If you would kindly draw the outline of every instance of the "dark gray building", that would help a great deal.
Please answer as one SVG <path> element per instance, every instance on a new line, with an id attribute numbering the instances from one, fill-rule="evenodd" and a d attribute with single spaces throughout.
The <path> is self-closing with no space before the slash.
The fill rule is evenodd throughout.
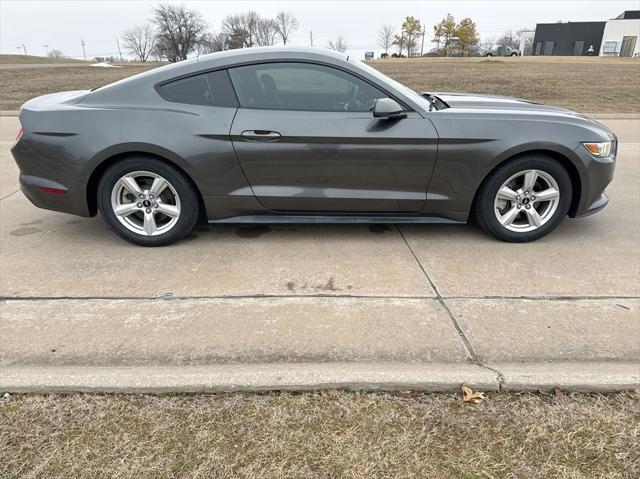
<path id="1" fill-rule="evenodd" d="M 606 22 L 571 22 L 567 23 L 537 24 L 536 29 L 533 47 L 533 55 L 556 55 L 565 56 L 598 55 L 600 50 L 601 43 Z"/>

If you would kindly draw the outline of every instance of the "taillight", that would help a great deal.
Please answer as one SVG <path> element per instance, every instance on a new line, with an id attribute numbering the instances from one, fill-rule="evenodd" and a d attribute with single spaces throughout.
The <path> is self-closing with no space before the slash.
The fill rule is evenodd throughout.
<path id="1" fill-rule="evenodd" d="M 66 191 L 62 189 L 46 187 L 42 187 L 39 189 L 45 193 L 53 194 L 58 195 L 64 195 Z"/>
<path id="2" fill-rule="evenodd" d="M 16 141 L 20 140 L 24 133 L 24 130 L 21 126 L 19 130 L 16 137 Z"/>

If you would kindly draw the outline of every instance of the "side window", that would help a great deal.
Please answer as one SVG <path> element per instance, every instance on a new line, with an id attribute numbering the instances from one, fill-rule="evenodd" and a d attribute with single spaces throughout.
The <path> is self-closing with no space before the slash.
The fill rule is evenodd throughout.
<path id="1" fill-rule="evenodd" d="M 377 88 L 355 76 L 341 70 L 321 65 L 305 63 L 282 62 L 243 66 L 230 69 L 229 73 L 241 106 L 246 108 L 315 111 L 338 111 L 365 112 L 371 109 L 376 99 L 389 96 Z"/>
<path id="2" fill-rule="evenodd" d="M 208 106 L 229 107 L 236 108 L 238 105 L 227 71 L 222 70 L 189 77 L 161 85 L 158 89 L 161 96 L 167 100 L 173 102 Z"/>

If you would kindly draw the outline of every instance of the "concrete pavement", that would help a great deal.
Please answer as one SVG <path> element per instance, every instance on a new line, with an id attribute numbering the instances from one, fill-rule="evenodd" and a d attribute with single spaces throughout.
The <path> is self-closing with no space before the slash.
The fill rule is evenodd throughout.
<path id="1" fill-rule="evenodd" d="M 162 249 L 137 248 L 117 238 L 100 217 L 87 219 L 36 209 L 17 190 L 17 169 L 8 152 L 19 125 L 16 118 L 0 116 L 0 390 L 19 391 L 209 391 L 243 389 L 291 389 L 316 387 L 454 389 L 463 383 L 484 389 L 534 389 L 558 386 L 582 390 L 614 390 L 640 386 L 640 163 L 640 120 L 632 118 L 598 119 L 613 128 L 621 140 L 615 181 L 608 190 L 612 203 L 601 213 L 585 219 L 567 219 L 555 233 L 534 243 L 522 245 L 499 243 L 471 226 L 433 225 L 327 225 L 217 226 L 208 231 L 196 231 L 184 242 Z"/>

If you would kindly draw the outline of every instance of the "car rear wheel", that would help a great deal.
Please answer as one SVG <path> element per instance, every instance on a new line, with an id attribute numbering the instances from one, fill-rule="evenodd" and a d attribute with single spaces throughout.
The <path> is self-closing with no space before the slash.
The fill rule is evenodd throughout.
<path id="1" fill-rule="evenodd" d="M 519 158 L 500 167 L 487 179 L 479 191 L 474 210 L 476 220 L 483 229 L 501 240 L 512 242 L 527 242 L 540 238 L 555 229 L 568 212 L 572 197 L 572 185 L 570 177 L 564 167 L 554 159 L 543 156 L 528 156 Z"/>
<path id="2" fill-rule="evenodd" d="M 490 53 L 488 53 L 484 55 L 486 56 L 484 57 L 490 57 L 494 56 Z"/>
<path id="3" fill-rule="evenodd" d="M 107 169 L 98 184 L 98 208 L 103 216 L 119 236 L 135 244 L 146 246 L 161 246 L 171 244 L 187 235 L 194 228 L 199 216 L 199 200 L 194 188 L 184 174 L 174 167 L 154 159 L 146 158 L 133 158 L 119 162 Z"/>

